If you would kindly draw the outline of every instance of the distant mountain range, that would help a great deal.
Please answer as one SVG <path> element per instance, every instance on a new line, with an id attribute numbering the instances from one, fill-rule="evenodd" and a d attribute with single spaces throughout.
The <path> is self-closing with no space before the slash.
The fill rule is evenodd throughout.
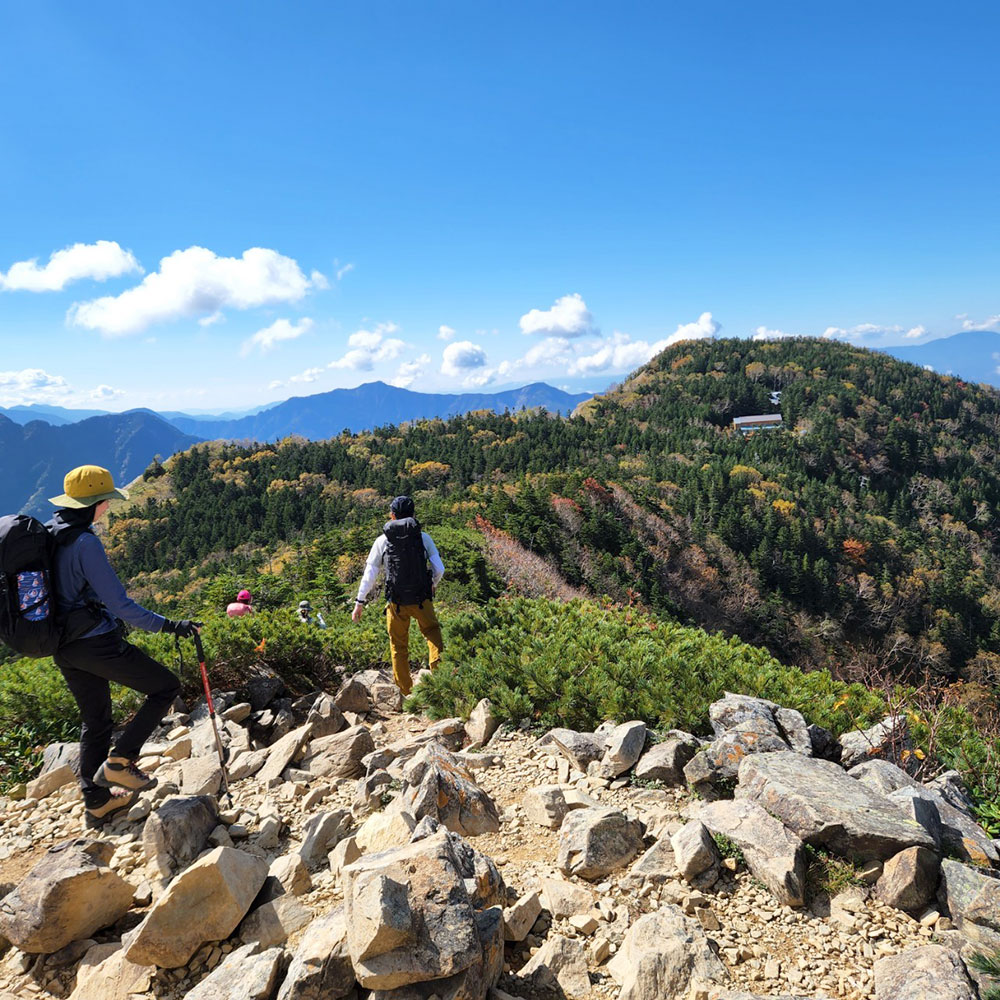
<path id="1" fill-rule="evenodd" d="M 938 374 L 953 375 L 970 382 L 986 383 L 1000 388 L 1000 333 L 982 330 L 964 332 L 918 345 L 886 348 L 884 352 L 899 359 L 930 368 Z"/>
<path id="2" fill-rule="evenodd" d="M 134 411 L 130 413 L 93 416 L 74 423 L 57 426 L 36 419 L 22 426 L 0 414 L 0 453 L 3 457 L 3 474 L 0 478 L 0 513 L 24 511 L 46 519 L 53 510 L 46 498 L 63 493 L 63 477 L 70 469 L 82 464 L 97 464 L 110 469 L 117 484 L 125 484 L 140 475 L 158 453 L 165 457 L 195 444 L 200 439 L 184 433 L 155 415 Z"/>
<path id="3" fill-rule="evenodd" d="M 539 382 L 501 393 L 434 394 L 413 392 L 375 381 L 352 389 L 340 389 L 305 397 L 296 397 L 259 411 L 233 415 L 202 416 L 137 409 L 117 414 L 36 404 L 0 409 L 0 452 L 3 456 L 3 478 L 0 484 L 0 513 L 22 511 L 47 516 L 51 509 L 45 498 L 62 492 L 62 478 L 69 469 L 86 462 L 110 468 L 118 484 L 126 483 L 142 473 L 157 453 L 165 458 L 200 441 L 218 439 L 272 441 L 294 434 L 313 440 L 329 439 L 344 430 L 359 431 L 379 426 L 437 417 L 448 417 L 476 410 L 511 411 L 542 408 L 550 412 L 567 414 L 592 393 L 570 394 Z"/>

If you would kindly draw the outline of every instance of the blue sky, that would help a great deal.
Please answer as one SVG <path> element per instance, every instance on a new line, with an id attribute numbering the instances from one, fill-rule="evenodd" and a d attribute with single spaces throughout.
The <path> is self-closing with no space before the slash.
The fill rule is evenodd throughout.
<path id="1" fill-rule="evenodd" d="M 72 406 L 206 410 L 243 407 L 380 378 L 427 392 L 499 388 L 538 379 L 575 388 L 601 388 L 678 336 L 825 334 L 867 344 L 916 343 L 969 328 L 1000 328 L 998 10 L 994 4 L 872 3 L 513 3 L 75 4 L 0 2 L 0 344 L 0 405 L 36 401 Z"/>

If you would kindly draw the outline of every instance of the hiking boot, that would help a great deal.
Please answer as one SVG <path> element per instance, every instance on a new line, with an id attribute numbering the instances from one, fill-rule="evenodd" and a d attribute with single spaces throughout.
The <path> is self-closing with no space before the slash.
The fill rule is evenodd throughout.
<path id="1" fill-rule="evenodd" d="M 99 828 L 121 815 L 134 804 L 138 797 L 140 791 L 117 788 L 113 788 L 110 792 L 107 800 L 99 806 L 87 807 L 85 811 L 86 826 L 90 828 Z"/>
<path id="2" fill-rule="evenodd" d="M 141 791 L 153 787 L 157 784 L 157 779 L 140 770 L 134 761 L 124 757 L 110 756 L 100 767 L 94 776 L 95 783 L 107 788 L 119 787 L 129 790 Z"/>

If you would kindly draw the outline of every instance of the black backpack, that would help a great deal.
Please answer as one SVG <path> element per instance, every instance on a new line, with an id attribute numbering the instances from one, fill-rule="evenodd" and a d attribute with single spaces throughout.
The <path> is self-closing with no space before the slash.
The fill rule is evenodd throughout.
<path id="1" fill-rule="evenodd" d="M 412 517 L 387 522 L 383 530 L 387 539 L 385 596 L 388 602 L 398 605 L 420 604 L 425 600 L 430 600 L 432 595 L 431 578 L 419 522 Z"/>
<path id="2" fill-rule="evenodd" d="M 61 644 L 62 628 L 57 618 L 53 568 L 56 540 L 42 523 L 27 514 L 0 516 L 0 640 L 23 656 L 38 657 L 52 655 Z"/>
<path id="3" fill-rule="evenodd" d="M 93 601 L 63 617 L 58 615 L 54 571 L 56 547 L 69 544 L 88 528 L 84 525 L 61 531 L 58 538 L 42 523 L 28 514 L 0 516 L 0 641 L 23 656 L 36 658 L 53 655 L 61 645 L 85 635 L 101 621 L 103 605 Z"/>

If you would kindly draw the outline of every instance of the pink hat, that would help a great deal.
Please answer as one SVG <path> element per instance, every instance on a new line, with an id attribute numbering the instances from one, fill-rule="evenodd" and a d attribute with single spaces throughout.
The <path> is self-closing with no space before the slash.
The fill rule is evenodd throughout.
<path id="1" fill-rule="evenodd" d="M 252 599 L 249 591 L 245 589 L 239 592 L 237 596 L 237 600 L 241 602 L 250 603 Z"/>

